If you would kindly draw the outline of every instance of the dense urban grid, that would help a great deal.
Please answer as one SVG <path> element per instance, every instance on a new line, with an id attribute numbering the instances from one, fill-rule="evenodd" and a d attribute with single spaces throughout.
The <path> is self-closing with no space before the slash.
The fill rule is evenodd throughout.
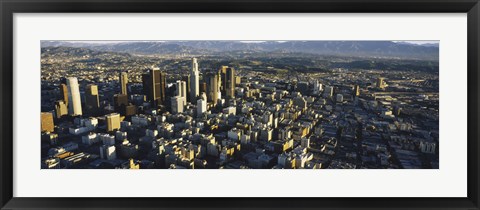
<path id="1" fill-rule="evenodd" d="M 50 169 L 302 169 L 439 169 L 439 82 L 438 65 L 431 70 L 423 61 L 403 59 L 340 57 L 287 52 L 258 53 L 244 52 L 209 54 L 164 54 L 142 55 L 94 50 L 77 47 L 42 47 L 41 110 L 41 168 Z M 320 65 L 324 60 L 332 65 Z M 390 63 L 401 63 L 391 68 Z"/>

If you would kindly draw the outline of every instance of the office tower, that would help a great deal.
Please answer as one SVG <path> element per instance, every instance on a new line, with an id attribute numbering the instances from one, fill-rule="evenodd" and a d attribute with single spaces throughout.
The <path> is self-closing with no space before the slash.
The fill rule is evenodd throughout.
<path id="1" fill-rule="evenodd" d="M 386 86 L 385 85 L 384 78 L 382 77 L 378 77 L 376 83 L 376 87 L 382 89 Z"/>
<path id="2" fill-rule="evenodd" d="M 234 68 L 230 67 L 231 68 L 227 68 L 226 77 L 226 94 L 226 98 L 235 98 L 235 72 Z"/>
<path id="3" fill-rule="evenodd" d="M 63 84 L 60 84 L 61 100 L 63 100 L 66 106 L 68 106 L 68 101 L 69 103 L 68 96 L 68 89 L 66 84 L 62 83 Z"/>
<path id="4" fill-rule="evenodd" d="M 171 98 L 171 109 L 173 114 L 182 113 L 184 111 L 184 107 L 186 99 L 185 97 L 175 96 Z"/>
<path id="5" fill-rule="evenodd" d="M 192 67 L 190 73 L 190 81 L 189 79 L 190 85 L 190 101 L 194 102 L 194 100 L 195 102 L 198 95 L 199 97 L 199 73 L 197 60 L 198 59 L 194 58 L 192 60 Z"/>
<path id="6" fill-rule="evenodd" d="M 313 83 L 313 91 L 312 89 L 313 94 L 317 95 L 318 94 L 323 90 L 322 84 L 317 80 L 316 79 Z"/>
<path id="7" fill-rule="evenodd" d="M 127 72 L 121 72 L 120 75 L 119 79 L 120 79 L 121 90 L 121 94 L 126 95 L 127 95 L 127 90 L 128 76 Z"/>
<path id="8" fill-rule="evenodd" d="M 222 93 L 227 99 L 230 98 L 234 98 L 235 96 L 235 72 L 234 68 L 226 66 L 222 66 L 220 70 L 222 85 Z"/>
<path id="9" fill-rule="evenodd" d="M 307 82 L 299 82 L 297 85 L 296 90 L 304 95 L 308 94 L 309 90 L 309 83 Z"/>
<path id="10" fill-rule="evenodd" d="M 360 95 L 360 92 L 359 85 L 355 85 L 354 88 L 353 92 L 353 96 L 355 97 Z"/>
<path id="11" fill-rule="evenodd" d="M 112 113 L 107 115 L 106 114 L 107 127 L 107 131 L 112 131 L 116 130 L 120 128 L 120 114 L 116 113 Z"/>
<path id="12" fill-rule="evenodd" d="M 91 84 L 87 86 L 85 94 L 85 101 L 86 109 L 87 113 L 94 115 L 98 113 L 100 105 L 99 102 L 98 86 L 96 85 Z"/>
<path id="13" fill-rule="evenodd" d="M 197 116 L 199 116 L 206 112 L 207 110 L 207 98 L 205 93 L 203 91 L 201 95 L 201 96 L 197 101 Z"/>
<path id="14" fill-rule="evenodd" d="M 59 100 L 55 102 L 55 110 L 56 118 L 60 118 L 66 115 L 68 115 L 68 110 L 67 106 L 63 100 Z"/>
<path id="15" fill-rule="evenodd" d="M 154 68 L 149 70 L 150 71 L 146 74 L 142 75 L 142 80 L 145 96 L 146 94 L 148 99 L 152 102 L 154 106 L 162 105 L 165 101 L 166 78 L 166 74 L 165 72 L 161 72 L 159 68 Z"/>
<path id="16" fill-rule="evenodd" d="M 68 96 L 69 106 L 68 104 L 69 115 L 73 116 L 77 116 L 82 115 L 82 111 L 80 95 L 79 86 L 78 81 L 76 77 L 70 77 L 66 79 L 68 80 L 67 81 Z"/>
<path id="17" fill-rule="evenodd" d="M 159 77 L 155 78 L 160 80 L 159 81 L 158 83 L 155 83 L 155 89 L 158 90 L 158 89 L 160 90 L 158 96 L 159 96 L 157 100 L 157 105 L 160 104 L 164 105 L 162 104 L 165 102 L 166 96 L 166 88 L 167 84 L 166 79 L 166 73 L 164 72 L 159 72 Z"/>
<path id="18" fill-rule="evenodd" d="M 114 103 L 114 110 L 119 113 L 123 116 L 127 116 L 127 115 L 126 111 L 129 104 L 128 101 L 128 96 L 123 94 L 115 94 L 113 99 Z"/>
<path id="19" fill-rule="evenodd" d="M 219 76 L 217 73 L 213 72 L 209 72 L 206 76 L 207 90 L 207 97 L 208 101 L 212 103 L 214 107 L 215 105 L 216 107 L 218 100 L 219 97 L 218 97 L 220 89 Z"/>
<path id="20" fill-rule="evenodd" d="M 145 95 L 147 101 L 153 101 L 152 98 L 152 86 L 151 82 L 152 80 L 150 76 L 149 72 L 142 74 L 142 79 L 143 95 Z"/>
<path id="21" fill-rule="evenodd" d="M 186 92 L 187 92 L 186 87 L 187 89 L 186 82 L 184 81 L 177 80 L 176 83 L 176 96 L 185 97 L 187 97 Z"/>
<path id="22" fill-rule="evenodd" d="M 112 160 L 116 159 L 116 150 L 115 146 L 111 145 L 102 145 L 100 148 L 100 155 L 101 159 Z"/>
<path id="23" fill-rule="evenodd" d="M 188 82 L 178 80 L 176 83 L 176 91 L 175 95 L 182 98 L 181 102 L 184 103 L 180 106 L 184 107 L 186 104 L 187 93 L 186 84 Z M 171 103 L 173 103 L 172 101 Z"/>
<path id="24" fill-rule="evenodd" d="M 201 84 L 200 88 L 200 92 L 206 92 L 204 93 L 208 92 L 207 88 L 207 84 L 204 80 Z"/>
<path id="25" fill-rule="evenodd" d="M 41 112 L 41 132 L 53 132 L 54 130 L 54 124 L 53 117 L 53 113 L 47 112 Z"/>
<path id="26" fill-rule="evenodd" d="M 241 77 L 239 76 L 235 76 L 235 85 L 240 85 L 241 83 Z"/>
<path id="27" fill-rule="evenodd" d="M 190 97 L 190 75 L 186 75 L 181 78 L 183 79 L 181 80 L 186 81 L 186 97 L 188 102 L 191 102 Z M 193 101 L 192 104 L 194 103 Z"/>
<path id="28" fill-rule="evenodd" d="M 333 96 L 333 87 L 331 86 L 327 86 L 329 87 L 326 87 L 324 92 L 323 93 L 324 98 L 329 98 Z"/>

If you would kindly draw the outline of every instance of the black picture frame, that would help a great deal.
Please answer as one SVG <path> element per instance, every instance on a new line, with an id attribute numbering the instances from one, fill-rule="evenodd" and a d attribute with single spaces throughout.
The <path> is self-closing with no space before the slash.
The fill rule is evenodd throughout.
<path id="1" fill-rule="evenodd" d="M 82 209 L 145 209 L 374 209 L 479 209 L 479 152 L 478 135 L 480 130 L 478 125 L 479 113 L 479 51 L 479 20 L 480 6 L 478 0 L 364 0 L 298 0 L 257 0 L 253 1 L 243 0 L 231 0 L 227 1 L 217 0 L 91 0 L 1 0 L 1 53 L 0 60 L 1 66 L 0 103 L 0 132 L 1 136 L 0 149 L 1 160 L 0 165 L 0 203 L 1 209 L 67 209 L 71 208 Z M 13 197 L 13 150 L 12 145 L 14 140 L 13 127 L 13 93 L 13 13 L 117 13 L 119 12 L 152 13 L 156 12 L 167 13 L 199 13 L 203 12 L 222 13 L 255 13 L 259 12 L 274 13 L 286 12 L 291 13 L 402 13 L 468 13 L 468 155 L 468 196 L 464 198 L 321 198 L 22 198 Z"/>

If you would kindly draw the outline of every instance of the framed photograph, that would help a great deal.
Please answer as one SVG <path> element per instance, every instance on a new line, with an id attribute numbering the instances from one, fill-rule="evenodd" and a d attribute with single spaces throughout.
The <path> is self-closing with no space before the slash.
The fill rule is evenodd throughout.
<path id="1" fill-rule="evenodd" d="M 1 209 L 119 209 L 370 209 L 479 209 L 478 160 L 479 5 L 477 0 L 391 1 L 269 1 L 164 0 L 135 2 L 131 0 L 77 1 L 1 1 L 1 86 L 0 197 Z"/>

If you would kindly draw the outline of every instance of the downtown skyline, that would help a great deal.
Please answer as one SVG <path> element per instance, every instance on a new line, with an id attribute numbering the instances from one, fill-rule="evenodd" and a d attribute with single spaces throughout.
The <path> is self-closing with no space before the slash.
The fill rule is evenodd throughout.
<path id="1" fill-rule="evenodd" d="M 312 169 L 415 168 L 438 168 L 438 60 L 436 70 L 428 67 L 436 61 L 392 58 L 339 57 L 327 58 L 332 68 L 315 67 L 324 58 L 318 55 L 276 51 L 268 55 L 237 52 L 222 54 L 189 55 L 183 51 L 158 58 L 140 55 L 127 57 L 123 54 L 70 47 L 47 47 L 42 59 L 42 168 L 109 168 L 152 169 L 173 168 L 186 169 L 249 168 L 256 169 L 279 168 L 289 169 L 308 168 Z M 77 77 L 54 72 L 59 66 L 71 65 Z M 364 64 L 367 60 L 401 69 L 387 70 Z M 134 67 L 132 69 L 117 69 L 118 65 Z M 68 58 L 69 64 L 60 61 Z"/>

